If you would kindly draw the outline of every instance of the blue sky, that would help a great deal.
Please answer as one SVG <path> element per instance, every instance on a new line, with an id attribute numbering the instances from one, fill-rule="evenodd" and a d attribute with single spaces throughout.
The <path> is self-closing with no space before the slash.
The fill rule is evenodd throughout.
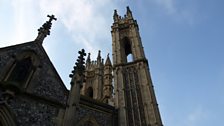
<path id="1" fill-rule="evenodd" d="M 145 51 L 146 57 L 148 58 L 150 70 L 163 122 L 165 126 L 221 126 L 224 112 L 223 106 L 224 106 L 224 49 L 224 1 L 222 0 L 65 0 L 7 0 L 0 0 L 0 47 L 26 42 L 34 40 L 37 35 L 37 30 L 47 19 L 46 14 L 55 14 L 58 19 L 52 26 L 51 35 L 46 38 L 43 45 L 61 77 L 68 88 L 70 80 L 68 76 L 70 73 L 77 57 L 77 51 L 83 48 L 92 53 L 92 59 L 96 58 L 99 48 L 102 52 L 102 57 L 106 58 L 107 53 L 111 53 L 111 40 L 110 27 L 112 23 L 113 10 L 117 9 L 119 14 L 123 16 L 126 11 L 126 5 L 130 6 L 135 19 L 137 19 L 139 25 L 141 37 Z"/>

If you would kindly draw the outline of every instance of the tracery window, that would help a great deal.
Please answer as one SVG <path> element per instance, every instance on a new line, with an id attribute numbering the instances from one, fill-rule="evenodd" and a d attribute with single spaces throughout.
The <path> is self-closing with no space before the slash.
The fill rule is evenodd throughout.
<path id="1" fill-rule="evenodd" d="M 39 65 L 39 58 L 34 51 L 30 50 L 25 50 L 27 51 L 24 51 L 15 55 L 8 64 L 5 68 L 5 72 L 3 80 L 4 86 L 7 88 L 11 88 L 14 89 L 12 90 L 19 89 L 18 91 L 23 88 L 26 88 L 31 80 L 36 69 Z"/>
<path id="2" fill-rule="evenodd" d="M 7 80 L 8 82 L 12 82 L 16 83 L 21 86 L 21 85 L 25 83 L 27 79 L 33 68 L 32 61 L 31 62 L 31 57 L 26 57 L 28 58 L 25 58 L 17 62 L 16 62 L 14 67 L 9 75 L 8 79 Z"/>

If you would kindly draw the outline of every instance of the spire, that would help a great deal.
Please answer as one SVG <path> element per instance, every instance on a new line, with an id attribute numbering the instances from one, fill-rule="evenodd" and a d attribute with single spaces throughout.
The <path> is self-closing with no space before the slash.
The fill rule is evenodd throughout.
<path id="1" fill-rule="evenodd" d="M 85 50 L 83 48 L 80 52 L 79 50 L 78 52 L 80 56 L 78 56 L 77 62 L 76 62 L 74 67 L 73 67 L 74 69 L 70 75 L 69 76 L 71 79 L 72 77 L 71 84 L 73 87 L 74 81 L 76 81 L 80 81 L 80 79 L 82 83 L 84 78 L 85 65 L 84 67 L 85 61 L 83 60 L 85 60 L 84 56 L 86 56 Z M 74 80 L 74 79 L 76 75 L 81 76 L 79 77 L 83 77 L 78 79 L 76 77 L 76 80 Z"/>
<path id="2" fill-rule="evenodd" d="M 133 18 L 132 15 L 132 13 L 129 7 L 130 6 L 127 6 L 127 10 L 126 14 L 128 18 Z"/>
<path id="3" fill-rule="evenodd" d="M 97 59 L 97 64 L 100 64 L 101 62 L 101 51 L 99 49 Z"/>
<path id="4" fill-rule="evenodd" d="M 103 97 L 102 101 L 105 103 L 112 104 L 110 103 L 111 101 L 113 89 L 112 80 L 112 67 L 111 62 L 109 57 L 109 53 L 108 52 L 107 58 L 105 63 L 104 72 L 104 82 L 103 93 Z"/>
<path id="5" fill-rule="evenodd" d="M 51 21 L 52 23 L 52 20 L 56 20 L 55 21 L 58 19 L 54 17 L 56 16 L 52 15 L 51 16 L 49 15 L 46 16 L 49 17 L 49 20 L 45 22 L 42 26 L 42 28 L 41 26 L 38 30 L 38 35 L 35 40 L 36 41 L 40 42 L 42 45 L 44 38 L 48 35 L 50 35 L 50 30 L 52 25 Z"/>
<path id="6" fill-rule="evenodd" d="M 116 22 L 117 22 L 119 18 L 118 13 L 117 15 L 117 10 L 115 8 L 114 13 L 113 17 L 115 23 Z"/>
<path id="7" fill-rule="evenodd" d="M 109 57 L 109 53 L 108 52 L 107 58 L 105 63 L 105 67 L 107 64 L 107 66 L 111 66 L 112 65 Z"/>
<path id="8" fill-rule="evenodd" d="M 97 59 L 101 59 L 101 51 L 100 50 L 98 51 L 98 55 Z"/>
<path id="9" fill-rule="evenodd" d="M 91 63 L 90 55 L 92 54 L 88 53 L 87 59 L 86 62 L 87 64 Z"/>
<path id="10" fill-rule="evenodd" d="M 66 103 L 66 107 L 63 120 L 61 122 L 63 126 L 72 126 L 76 125 L 78 117 L 78 112 L 80 100 L 80 89 L 82 88 L 83 84 L 84 80 L 85 82 L 85 77 L 84 72 L 85 74 L 85 68 L 84 64 L 85 64 L 84 60 L 85 60 L 84 56 L 86 56 L 85 50 L 83 49 L 77 53 L 79 53 L 79 55 L 77 61 L 75 64 L 74 69 L 72 72 L 73 73 L 68 76 L 72 78 L 72 79 L 70 83 L 71 84 L 71 88 L 69 92 L 69 96 L 67 101 Z"/>

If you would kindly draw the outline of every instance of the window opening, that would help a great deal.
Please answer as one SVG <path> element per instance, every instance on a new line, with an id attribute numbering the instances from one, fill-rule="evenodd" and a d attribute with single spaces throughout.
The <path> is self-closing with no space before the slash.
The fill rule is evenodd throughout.
<path id="1" fill-rule="evenodd" d="M 132 62 L 133 60 L 133 54 L 130 53 L 127 57 L 127 62 Z"/>
<path id="2" fill-rule="evenodd" d="M 124 49 L 125 57 L 126 57 L 125 61 L 128 62 L 132 62 L 133 60 L 132 48 L 130 47 L 132 47 L 130 42 L 128 38 L 126 36 L 123 40 L 124 46 L 123 45 Z"/>
<path id="3" fill-rule="evenodd" d="M 17 62 L 16 62 L 15 66 L 10 74 L 8 79 L 7 80 L 7 81 L 16 82 L 20 84 L 25 83 L 25 82 L 27 79 L 32 69 L 32 62 L 31 57 L 26 57 L 28 58 L 25 58 Z"/>

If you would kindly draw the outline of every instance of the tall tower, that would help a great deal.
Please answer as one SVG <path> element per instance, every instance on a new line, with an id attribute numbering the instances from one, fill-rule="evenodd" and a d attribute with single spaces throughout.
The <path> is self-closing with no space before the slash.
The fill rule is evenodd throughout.
<path id="1" fill-rule="evenodd" d="M 114 17 L 113 15 L 114 22 L 112 26 L 112 36 L 113 66 L 114 72 L 115 100 L 114 98 L 115 103 L 115 107 L 118 108 L 119 116 L 118 114 L 119 122 L 119 126 L 162 126 L 162 123 L 154 91 L 149 71 L 148 62 L 145 56 L 140 36 L 137 21 L 133 19 L 131 10 L 127 6 L 127 11 L 124 17 L 118 16 L 116 9 L 114 12 Z"/>

